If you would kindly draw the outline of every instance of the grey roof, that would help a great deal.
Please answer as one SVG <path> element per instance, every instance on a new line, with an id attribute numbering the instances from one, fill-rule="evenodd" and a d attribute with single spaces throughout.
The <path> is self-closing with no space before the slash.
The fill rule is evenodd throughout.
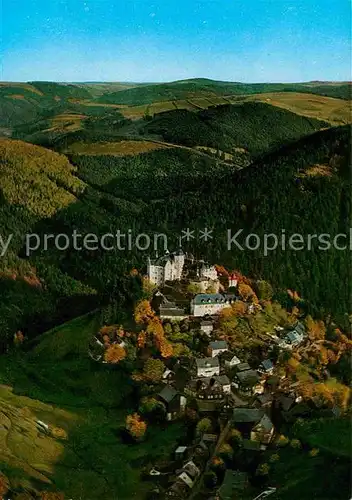
<path id="1" fill-rule="evenodd" d="M 165 401 L 165 402 L 170 403 L 175 397 L 178 393 L 177 390 L 172 387 L 172 386 L 167 385 L 160 391 L 159 396 L 159 397 Z"/>
<path id="2" fill-rule="evenodd" d="M 234 408 L 233 412 L 233 416 L 232 418 L 233 422 L 244 423 L 259 422 L 263 415 L 264 415 L 264 411 L 260 409 L 250 408 Z"/>
<path id="3" fill-rule="evenodd" d="M 272 394 L 268 393 L 263 393 L 265 394 L 260 394 L 255 398 L 262 404 L 268 403 L 273 401 L 273 397 Z"/>
<path id="4" fill-rule="evenodd" d="M 195 296 L 193 300 L 195 304 L 200 305 L 208 303 L 212 304 L 223 303 L 231 303 L 235 301 L 237 297 L 233 294 L 225 294 L 215 293 L 213 294 L 201 293 L 196 295 Z"/>
<path id="5" fill-rule="evenodd" d="M 224 303 L 225 299 L 224 295 L 218 293 L 212 294 L 201 293 L 196 295 L 195 294 L 194 300 L 193 298 L 195 304 L 199 304 L 200 305 L 206 303 L 213 303 L 211 304 L 220 303 Z"/>
<path id="6" fill-rule="evenodd" d="M 298 321 L 294 326 L 293 330 L 297 332 L 297 333 L 301 335 L 305 335 L 306 331 L 305 327 L 304 326 L 301 322 Z"/>
<path id="7" fill-rule="evenodd" d="M 197 368 L 217 367 L 219 367 L 219 360 L 217 357 L 211 358 L 213 357 L 209 357 L 205 358 L 197 358 L 196 361 Z"/>
<path id="8" fill-rule="evenodd" d="M 241 363 L 237 365 L 236 366 L 236 371 L 239 372 L 251 369 L 250 365 L 247 363 Z"/>
<path id="9" fill-rule="evenodd" d="M 238 373 L 237 372 L 237 376 L 241 384 L 245 386 L 251 386 L 255 385 L 258 381 L 259 377 L 256 371 L 254 370 L 246 370 Z"/>
<path id="10" fill-rule="evenodd" d="M 227 349 L 227 342 L 225 341 L 213 341 L 209 343 L 209 346 L 210 348 L 215 350 L 220 349 Z"/>
<path id="11" fill-rule="evenodd" d="M 290 410 L 290 409 L 295 402 L 295 398 L 286 396 L 282 396 L 279 398 L 279 402 L 283 410 L 286 411 Z"/>
<path id="12" fill-rule="evenodd" d="M 266 431 L 270 431 L 272 430 L 274 426 L 272 422 L 269 417 L 268 417 L 265 413 L 258 424 L 259 425 L 263 427 Z"/>
<path id="13" fill-rule="evenodd" d="M 273 368 L 273 364 L 271 360 L 269 359 L 267 359 L 263 361 L 262 360 L 261 365 L 264 369 L 264 370 L 268 371 L 272 369 Z"/>
<path id="14" fill-rule="evenodd" d="M 222 385 L 229 385 L 230 383 L 230 379 L 225 375 L 220 375 L 218 376 L 214 376 L 215 381 Z"/>
<path id="15" fill-rule="evenodd" d="M 160 308 L 160 315 L 163 316 L 181 316 L 185 315 L 185 310 L 180 308 Z"/>

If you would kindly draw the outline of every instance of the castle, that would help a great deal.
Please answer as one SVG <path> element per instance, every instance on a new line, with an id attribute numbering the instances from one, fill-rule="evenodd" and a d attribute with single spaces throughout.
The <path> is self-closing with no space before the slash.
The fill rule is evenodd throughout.
<path id="1" fill-rule="evenodd" d="M 150 281 L 158 286 L 163 286 L 168 281 L 177 281 L 181 280 L 183 273 L 185 264 L 186 256 L 183 251 L 180 249 L 176 252 L 171 253 L 167 251 L 165 255 L 159 258 L 152 260 L 148 257 L 147 266 L 147 275 Z M 218 277 L 217 272 L 214 266 L 206 264 L 204 261 L 199 261 L 199 265 L 197 265 L 197 280 L 209 280 L 216 281 Z M 188 257 L 191 262 L 193 262 L 194 258 Z"/>
<path id="2" fill-rule="evenodd" d="M 154 260 L 148 258 L 147 267 L 147 275 L 150 281 L 155 284 L 159 286 L 163 286 L 167 280 L 168 281 L 181 280 L 182 275 L 185 261 L 185 255 L 181 249 L 177 252 L 170 253 L 168 252 L 163 256 Z"/>

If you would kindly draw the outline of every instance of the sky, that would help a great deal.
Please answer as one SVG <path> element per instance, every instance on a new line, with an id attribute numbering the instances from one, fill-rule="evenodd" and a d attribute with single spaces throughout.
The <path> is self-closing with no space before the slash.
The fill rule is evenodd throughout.
<path id="1" fill-rule="evenodd" d="M 317 80 L 351 80 L 351 0 L 36 0 L 2 0 L 1 21 L 2 35 L 0 80 L 5 81 L 28 81 L 39 80 L 62 81 L 104 81 L 159 82 L 198 77 L 205 77 L 219 80 L 249 82 L 293 82 Z"/>

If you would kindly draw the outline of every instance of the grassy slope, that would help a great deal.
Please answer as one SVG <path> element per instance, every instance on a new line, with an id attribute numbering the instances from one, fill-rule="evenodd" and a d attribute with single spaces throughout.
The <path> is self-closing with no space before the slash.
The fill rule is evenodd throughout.
<path id="1" fill-rule="evenodd" d="M 6 397 L 7 404 L 20 408 L 26 406 L 33 409 L 33 413 L 46 422 L 61 426 L 68 432 L 68 441 L 62 446 L 49 439 L 32 449 L 32 455 L 24 458 L 33 464 L 41 462 L 46 477 L 54 483 L 56 488 L 66 493 L 69 498 L 91 500 L 111 499 L 118 500 L 144 499 L 149 486 L 141 481 L 139 475 L 143 466 L 171 453 L 181 432 L 179 424 L 171 424 L 161 434 L 159 428 L 149 427 L 147 440 L 144 444 L 134 446 L 123 444 L 118 432 L 124 424 L 126 414 L 133 409 L 133 403 L 129 399 L 131 387 L 124 373 L 117 370 L 110 370 L 92 363 L 87 354 L 87 346 L 99 324 L 96 316 L 90 315 L 75 320 L 45 334 L 31 352 L 16 356 L 3 356 L 0 360 L 0 383 L 13 385 L 15 394 L 26 394 L 30 399 L 8 393 Z M 14 484 L 31 484 L 34 488 L 43 489 L 44 482 L 31 480 L 24 467 L 13 467 L 14 460 L 7 459 L 9 450 L 6 446 L 5 470 Z M 43 455 L 43 448 L 49 450 L 53 459 L 48 462 Z M 21 455 L 21 450 L 12 447 L 12 453 L 17 457 Z"/>

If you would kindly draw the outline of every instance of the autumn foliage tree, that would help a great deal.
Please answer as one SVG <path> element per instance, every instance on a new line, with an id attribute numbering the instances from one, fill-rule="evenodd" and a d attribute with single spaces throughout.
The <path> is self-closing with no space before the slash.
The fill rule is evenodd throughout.
<path id="1" fill-rule="evenodd" d="M 125 359 L 127 354 L 126 353 L 125 349 L 121 346 L 117 344 L 113 344 L 108 347 L 105 352 L 104 357 L 105 361 L 108 363 L 114 364 L 118 363 L 124 359 Z"/>
<path id="2" fill-rule="evenodd" d="M 245 302 L 258 303 L 258 299 L 254 291 L 253 290 L 248 284 L 244 283 L 239 283 L 238 287 L 238 291 L 240 296 Z"/>
<path id="3" fill-rule="evenodd" d="M 139 324 L 146 324 L 152 319 L 155 317 L 155 313 L 152 309 L 150 302 L 147 300 L 142 300 L 136 305 L 134 313 L 134 318 L 136 323 Z"/>
<path id="4" fill-rule="evenodd" d="M 139 440 L 143 438 L 145 434 L 147 429 L 147 425 L 136 412 L 135 414 L 129 415 L 126 418 L 126 428 L 129 433 L 134 439 Z"/>
<path id="5" fill-rule="evenodd" d="M 159 382 L 162 378 L 165 368 L 165 366 L 162 360 L 151 358 L 149 358 L 145 363 L 143 369 L 143 377 L 145 380 L 149 380 L 151 382 Z"/>

